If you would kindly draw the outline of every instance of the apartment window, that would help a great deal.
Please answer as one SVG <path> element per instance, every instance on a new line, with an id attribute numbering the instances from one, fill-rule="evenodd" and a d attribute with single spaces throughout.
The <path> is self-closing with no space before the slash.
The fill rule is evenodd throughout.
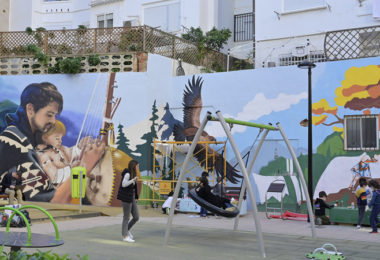
<path id="1" fill-rule="evenodd" d="M 345 150 L 378 150 L 379 140 L 378 131 L 379 133 L 379 119 L 378 115 L 352 115 L 344 117 L 344 146 Z"/>
<path id="2" fill-rule="evenodd" d="M 302 57 L 293 56 L 292 53 L 279 55 L 279 66 L 292 66 L 297 65 L 304 61 L 309 60 L 314 63 L 326 62 L 326 58 L 324 52 L 322 51 L 310 51 L 310 54 Z"/>
<path id="3" fill-rule="evenodd" d="M 101 14 L 103 15 L 98 15 L 97 18 L 98 28 L 112 28 L 113 26 L 113 14 Z"/>
<path id="4" fill-rule="evenodd" d="M 253 13 L 244 13 L 246 14 L 242 14 L 236 15 L 234 17 L 234 40 L 235 42 L 252 40 L 253 38 Z"/>
<path id="5" fill-rule="evenodd" d="M 283 12 L 289 12 L 294 11 L 307 9 L 326 6 L 326 0 L 283 0 Z"/>
<path id="6" fill-rule="evenodd" d="M 144 10 L 144 24 L 153 27 L 160 27 L 161 30 L 170 32 L 175 31 L 180 31 L 180 3 L 175 3 L 173 4 L 162 5 L 154 7 L 146 7 Z"/>

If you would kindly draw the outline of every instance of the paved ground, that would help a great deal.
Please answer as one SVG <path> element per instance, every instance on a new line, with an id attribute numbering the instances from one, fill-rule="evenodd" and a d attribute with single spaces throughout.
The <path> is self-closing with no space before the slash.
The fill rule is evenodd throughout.
<path id="1" fill-rule="evenodd" d="M 233 220 L 227 219 L 216 219 L 212 217 L 206 219 L 194 218 L 181 214 L 175 216 L 170 241 L 170 247 L 163 247 L 163 241 L 167 219 L 166 215 L 161 215 L 159 210 L 148 209 L 150 210 L 141 210 L 142 217 L 133 229 L 133 234 L 137 243 L 127 243 L 121 241 L 121 217 L 100 217 L 57 222 L 62 238 L 66 241 L 63 246 L 55 248 L 53 251 L 61 255 L 68 253 L 73 257 L 78 254 L 82 255 L 88 254 L 91 260 L 122 259 L 208 259 L 262 259 L 259 255 L 257 243 L 257 238 L 252 217 L 248 215 L 241 218 L 238 232 L 231 231 L 233 224 Z M 318 239 L 311 239 L 310 223 L 296 221 L 268 220 L 260 213 L 263 229 L 267 259 L 306 259 L 305 254 L 312 251 L 326 243 L 331 243 L 338 247 L 338 251 L 343 252 L 347 259 L 380 259 L 378 247 L 379 236 L 356 230 L 353 226 L 331 226 L 317 229 Z M 53 226 L 49 223 L 32 225 L 32 233 L 53 234 Z M 20 232 L 23 229 L 12 229 Z M 143 217 L 152 215 L 156 217 Z M 32 248 L 27 252 L 33 252 Z"/>

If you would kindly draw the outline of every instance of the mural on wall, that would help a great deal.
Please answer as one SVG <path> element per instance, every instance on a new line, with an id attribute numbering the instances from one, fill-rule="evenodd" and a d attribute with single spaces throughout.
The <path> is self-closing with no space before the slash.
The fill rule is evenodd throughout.
<path id="1" fill-rule="evenodd" d="M 301 77 L 296 67 L 207 74 L 200 76 L 171 77 L 171 72 L 166 74 L 161 71 L 150 70 L 146 73 L 126 73 L 106 74 L 9 76 L 0 78 L 0 177 L 14 168 L 21 169 L 26 199 L 33 201 L 48 201 L 58 203 L 79 203 L 71 198 L 70 168 L 77 166 L 86 166 L 87 175 L 85 204 L 121 206 L 115 195 L 121 180 L 121 173 L 131 159 L 139 160 L 141 181 L 138 187 L 140 198 L 160 199 L 159 184 L 151 182 L 153 178 L 164 174 L 163 181 L 177 179 L 189 145 L 154 145 L 154 140 L 169 141 L 191 141 L 207 111 L 221 110 L 224 117 L 264 124 L 281 122 L 299 161 L 307 181 L 307 128 L 301 127 L 298 123 L 307 116 L 307 93 L 306 78 Z M 344 151 L 344 115 L 378 114 L 380 106 L 380 67 L 372 64 L 377 63 L 376 59 L 358 60 L 319 64 L 313 73 L 313 122 L 314 126 L 313 173 L 314 198 L 323 189 L 328 195 L 328 201 L 343 200 L 349 202 L 356 201 L 354 193 L 360 177 L 380 179 L 380 152 L 375 150 L 367 151 Z M 263 207 L 268 186 L 275 180 L 283 180 L 286 184 L 284 203 L 289 210 L 296 211 L 302 208 L 305 198 L 293 160 L 280 134 L 272 130 L 265 141 L 252 170 L 251 180 L 259 210 Z M 227 141 L 226 151 L 222 152 L 223 144 L 207 147 L 207 153 L 214 155 L 216 161 L 208 161 L 210 176 L 223 176 L 227 173 L 227 187 L 240 187 L 242 179 L 239 166 L 222 128 L 218 122 L 209 122 L 202 135 L 203 140 L 223 142 Z M 261 137 L 259 129 L 235 125 L 231 130 L 245 163 L 249 163 Z M 190 183 L 181 185 L 181 194 L 185 193 L 195 185 L 196 179 L 204 170 L 198 164 L 205 168 L 206 150 L 204 145 L 198 145 L 196 149 L 199 153 L 189 165 L 190 172 L 186 173 L 185 178 Z M 157 60 L 156 68 L 165 63 L 164 57 L 151 56 L 150 62 Z M 30 96 L 42 102 L 42 107 L 26 106 L 32 102 Z M 269 203 L 278 203 L 280 197 L 270 196 Z M 30 95 L 30 84 L 35 84 L 36 94 Z M 56 107 L 50 108 L 51 98 L 58 101 Z M 25 90 L 29 99 L 22 103 L 22 94 Z M 40 90 L 41 82 L 46 82 L 47 91 Z M 112 88 L 116 81 L 119 88 Z M 224 158 L 227 166 L 224 171 Z"/>
<path id="2" fill-rule="evenodd" d="M 49 77 L 34 77 L 22 76 L 15 79 L 16 85 L 11 84 L 13 79 L 1 81 L 0 88 L 2 95 L 0 106 L 1 119 L 0 154 L 1 159 L 0 168 L 1 178 L 9 172 L 20 170 L 22 174 L 23 191 L 26 200 L 62 203 L 77 203 L 71 197 L 71 184 L 70 175 L 72 167 L 81 166 L 86 168 L 87 172 L 86 195 L 85 204 L 100 205 L 107 205 L 112 204 L 114 183 L 131 158 L 123 152 L 113 148 L 108 144 L 113 143 L 113 124 L 109 123 L 115 110 L 108 107 L 109 101 L 106 96 L 112 96 L 112 87 L 115 75 L 90 75 L 70 78 L 66 76 Z M 79 84 L 82 91 L 75 91 Z"/>

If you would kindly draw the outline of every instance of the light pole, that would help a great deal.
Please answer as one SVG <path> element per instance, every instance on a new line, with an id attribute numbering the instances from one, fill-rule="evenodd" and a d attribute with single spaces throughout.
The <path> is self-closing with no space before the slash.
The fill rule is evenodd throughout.
<path id="1" fill-rule="evenodd" d="M 313 186 L 312 175 L 313 177 L 312 170 L 312 153 L 313 155 L 312 146 L 312 84 L 311 80 L 312 74 L 311 70 L 317 66 L 313 63 L 309 61 L 306 61 L 299 64 L 297 68 L 304 69 L 308 69 L 308 125 L 307 123 L 308 131 L 308 191 L 310 198 L 310 200 L 313 204 Z M 308 222 L 310 222 L 309 216 L 308 218 Z"/>

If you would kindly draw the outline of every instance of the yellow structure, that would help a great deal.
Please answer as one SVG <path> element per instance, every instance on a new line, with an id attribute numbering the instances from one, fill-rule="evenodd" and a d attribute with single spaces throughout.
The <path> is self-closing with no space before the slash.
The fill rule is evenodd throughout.
<path id="1" fill-rule="evenodd" d="M 191 142 L 162 141 L 154 139 L 154 145 L 153 174 L 152 185 L 153 197 L 157 192 L 161 195 L 167 195 L 170 191 L 174 191 L 174 188 L 177 181 L 176 179 L 175 172 L 181 169 L 183 162 L 176 161 L 176 154 L 181 154 L 186 156 L 186 153 L 181 150 L 179 145 L 189 144 L 193 143 Z M 206 144 L 203 148 L 196 153 L 193 154 L 193 158 L 190 160 L 196 165 L 186 171 L 189 174 L 194 177 L 194 181 L 190 180 L 183 182 L 186 183 L 191 183 L 192 185 L 196 185 L 198 176 L 195 176 L 191 171 L 199 167 L 200 167 L 201 171 L 208 171 L 210 176 L 210 185 L 216 185 L 216 173 L 213 166 L 218 158 L 214 157 L 216 152 L 220 154 L 224 151 L 224 156 L 219 160 L 222 160 L 224 165 L 224 172 L 226 172 L 226 142 L 204 141 L 197 144 Z M 195 157 L 200 152 L 205 152 L 206 158 L 202 161 L 199 162 Z M 140 200 L 157 201 L 165 201 L 164 199 L 156 198 L 150 198 L 146 197 L 146 199 L 142 199 Z M 171 165 L 164 165 L 164 160 L 170 159 Z M 216 145 L 222 145 L 222 147 L 216 147 Z M 158 162 L 158 166 L 156 163 L 156 158 Z M 156 187 L 157 183 L 159 187 Z M 163 147 L 166 146 L 166 149 Z"/>

